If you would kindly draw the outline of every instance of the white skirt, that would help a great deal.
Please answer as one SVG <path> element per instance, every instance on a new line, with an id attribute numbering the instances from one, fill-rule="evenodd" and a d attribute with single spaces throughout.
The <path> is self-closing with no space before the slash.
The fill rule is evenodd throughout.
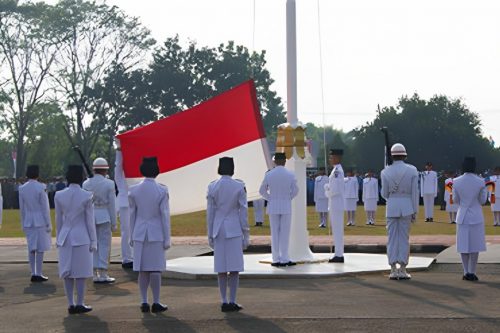
<path id="1" fill-rule="evenodd" d="M 28 249 L 31 253 L 33 251 L 44 252 L 50 250 L 51 246 L 51 234 L 46 231 L 46 227 L 32 227 L 30 228 L 24 228 L 25 233 L 27 241 Z"/>
<path id="2" fill-rule="evenodd" d="M 92 252 L 90 252 L 90 245 L 72 246 L 66 240 L 62 247 L 58 248 L 59 263 L 58 264 L 60 278 L 87 278 L 93 276 L 93 259 Z"/>
<path id="3" fill-rule="evenodd" d="M 457 204 L 452 204 L 446 203 L 446 212 L 458 212 L 458 209 L 459 205 Z"/>
<path id="4" fill-rule="evenodd" d="M 355 211 L 356 209 L 357 199 L 355 198 L 344 198 L 345 207 L 344 208 L 345 211 Z"/>
<path id="5" fill-rule="evenodd" d="M 457 248 L 457 253 L 470 253 L 481 252 L 486 251 L 485 228 L 483 223 L 468 225 L 470 224 L 457 224 L 456 240 Z"/>
<path id="6" fill-rule="evenodd" d="M 241 236 L 230 238 L 225 238 L 224 226 L 222 226 L 217 236 L 214 240 L 214 272 L 220 273 L 227 272 L 240 272 L 244 271 L 243 247 L 243 237 Z"/>
<path id="7" fill-rule="evenodd" d="M 148 272 L 161 271 L 166 271 L 166 261 L 165 250 L 163 246 L 163 241 L 147 241 L 147 240 L 143 242 L 139 241 L 133 241 L 133 271 L 144 271 Z"/>
<path id="8" fill-rule="evenodd" d="M 328 198 L 324 198 L 326 199 L 319 199 L 315 202 L 315 206 L 316 212 L 328 212 Z"/>
<path id="9" fill-rule="evenodd" d="M 496 212 L 500 211 L 500 197 L 497 197 L 494 204 L 491 204 L 491 211 Z"/>
<path id="10" fill-rule="evenodd" d="M 376 211 L 377 209 L 377 199 L 375 198 L 371 199 L 365 199 L 364 202 L 364 207 L 365 211 Z"/>

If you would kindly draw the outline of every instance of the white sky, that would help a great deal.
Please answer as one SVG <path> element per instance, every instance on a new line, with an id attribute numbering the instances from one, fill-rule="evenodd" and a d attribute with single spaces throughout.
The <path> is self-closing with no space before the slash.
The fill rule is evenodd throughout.
<path id="1" fill-rule="evenodd" d="M 485 136 L 492 136 L 498 146 L 500 139 L 500 1 L 494 0 L 319 0 L 323 57 L 325 124 L 347 131 L 374 119 L 377 105 L 386 106 L 395 105 L 400 95 L 417 93 L 426 99 L 435 94 L 444 94 L 453 97 L 462 97 L 470 109 L 480 114 Z M 110 4 L 117 5 L 130 15 L 140 17 L 143 24 L 149 28 L 159 43 L 178 33 L 182 41 L 195 40 L 201 46 L 216 46 L 231 39 L 252 49 L 254 0 L 106 0 Z M 298 116 L 301 121 L 323 125 L 321 96 L 317 0 L 297 0 L 298 90 Z M 273 87 L 286 103 L 286 75 L 285 0 L 256 0 L 255 50 L 267 50 L 268 70 L 276 81 Z"/>

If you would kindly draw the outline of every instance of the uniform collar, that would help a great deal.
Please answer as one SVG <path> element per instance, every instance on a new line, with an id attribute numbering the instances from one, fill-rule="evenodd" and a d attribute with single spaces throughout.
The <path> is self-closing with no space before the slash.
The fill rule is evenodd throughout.
<path id="1" fill-rule="evenodd" d="M 68 185 L 68 188 L 78 188 L 81 186 L 78 184 L 72 183 Z"/>

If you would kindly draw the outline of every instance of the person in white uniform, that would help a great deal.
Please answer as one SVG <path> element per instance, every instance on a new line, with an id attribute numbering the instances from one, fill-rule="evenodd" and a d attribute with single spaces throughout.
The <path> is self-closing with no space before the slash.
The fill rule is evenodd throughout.
<path id="1" fill-rule="evenodd" d="M 421 196 L 423 199 L 425 215 L 425 222 L 433 222 L 434 205 L 434 201 L 437 196 L 438 183 L 437 180 L 437 173 L 432 170 L 433 166 L 431 162 L 427 162 L 425 166 L 425 171 L 421 172 L 420 187 L 421 192 Z"/>
<path id="2" fill-rule="evenodd" d="M 264 218 L 264 216 L 265 200 L 261 198 L 262 199 L 257 199 L 252 202 L 253 203 L 254 213 L 255 226 L 263 226 Z"/>
<path id="3" fill-rule="evenodd" d="M 92 199 L 92 194 L 80 188 L 80 184 L 83 180 L 83 169 L 81 165 L 69 165 L 66 176 L 69 186 L 63 190 L 56 192 L 55 197 L 56 231 L 56 243 L 58 251 L 58 261 L 59 277 L 64 280 L 64 287 L 68 303 L 68 312 L 72 314 L 89 312 L 93 309 L 84 303 L 86 279 L 93 276 L 93 254 L 97 249 L 97 240 Z M 75 284 L 77 297 L 76 304 L 74 300 L 74 292 Z"/>
<path id="4" fill-rule="evenodd" d="M 379 193 L 378 179 L 373 177 L 373 171 L 370 169 L 363 180 L 363 186 L 362 197 L 364 205 L 364 211 L 365 209 L 367 219 L 366 224 L 369 225 L 375 225 L 375 216 L 377 208 L 377 204 Z"/>
<path id="5" fill-rule="evenodd" d="M 326 175 L 324 166 L 319 169 L 318 175 L 315 179 L 314 188 L 314 195 L 315 209 L 319 216 L 320 223 L 319 226 L 321 228 L 326 228 L 326 225 L 328 217 L 328 198 L 326 197 L 324 188 L 327 183 L 328 185 L 329 179 Z"/>
<path id="6" fill-rule="evenodd" d="M 341 161 L 343 153 L 343 150 L 339 149 L 330 149 L 329 162 L 333 168 L 329 178 L 329 183 L 325 185 L 325 194 L 329 199 L 329 209 L 331 229 L 333 234 L 333 239 L 335 251 L 333 257 L 329 259 L 329 263 L 344 263 L 344 187 L 344 173 L 341 165 Z"/>
<path id="7" fill-rule="evenodd" d="M 221 312 L 239 311 L 243 307 L 236 302 L 236 296 L 239 283 L 239 273 L 244 270 L 243 250 L 249 246 L 249 230 L 247 218 L 247 197 L 244 182 L 232 179 L 234 172 L 234 160 L 229 157 L 221 157 L 219 161 L 218 173 L 222 177 L 209 184 L 207 194 L 207 228 L 209 245 L 214 251 L 214 270 L 218 275 L 218 280 L 221 302 Z M 228 285 L 230 293 L 228 303 L 227 292 Z"/>
<path id="8" fill-rule="evenodd" d="M 387 201 L 386 206 L 387 230 L 388 234 L 387 253 L 391 271 L 389 278 L 393 280 L 398 279 L 410 279 L 411 275 L 405 270 L 408 263 L 410 246 L 409 241 L 410 224 L 415 220 L 418 209 L 419 192 L 418 187 L 418 170 L 413 166 L 404 162 L 407 156 L 405 147 L 401 143 L 396 143 L 391 148 L 391 154 L 394 160 L 393 164 L 386 167 L 381 174 L 382 185 L 381 192 L 383 198 Z"/>
<path id="9" fill-rule="evenodd" d="M 151 312 L 156 313 L 166 311 L 168 307 L 160 303 L 161 274 L 166 270 L 166 258 L 165 251 L 169 249 L 171 245 L 169 194 L 167 187 L 158 183 L 154 180 L 159 173 L 157 157 L 145 157 L 140 167 L 140 172 L 146 178 L 140 183 L 130 187 L 129 196 L 130 212 L 131 244 L 134 258 L 133 269 L 139 272 L 138 281 L 142 302 L 140 308 L 142 312 Z M 151 308 L 148 301 L 148 287 L 152 289 L 153 303 Z"/>
<path id="10" fill-rule="evenodd" d="M 22 227 L 27 239 L 29 264 L 31 269 L 31 282 L 43 282 L 49 279 L 43 275 L 42 269 L 44 252 L 50 250 L 51 244 L 51 233 L 52 229 L 48 197 L 46 191 L 46 186 L 38 181 L 39 173 L 39 165 L 28 165 L 26 174 L 28 181 L 19 188 L 19 204 Z"/>
<path id="11" fill-rule="evenodd" d="M 478 260 L 479 252 L 486 251 L 485 230 L 482 206 L 486 203 L 487 197 L 487 191 L 485 185 L 484 180 L 475 174 L 476 165 L 476 161 L 474 157 L 465 157 L 462 168 L 463 175 L 453 180 L 453 200 L 459 205 L 456 222 L 457 223 L 456 236 L 457 252 L 461 254 L 462 263 L 464 272 L 463 279 L 470 281 L 477 281 L 476 268 Z"/>
<path id="12" fill-rule="evenodd" d="M 130 246 L 130 218 L 128 194 L 128 185 L 125 178 L 123 167 L 123 158 L 120 145 L 119 140 L 116 140 L 117 145 L 115 163 L 115 170 L 114 174 L 115 176 L 114 180 L 118 189 L 118 194 L 116 200 L 117 211 L 119 215 L 121 238 L 121 245 L 122 267 L 128 269 L 133 269 L 133 260 L 132 249 Z"/>
<path id="13" fill-rule="evenodd" d="M 94 283 L 101 283 L 105 284 L 115 282 L 115 279 L 108 275 L 108 268 L 111 248 L 112 232 L 116 230 L 116 210 L 115 206 L 116 200 L 115 193 L 115 186 L 114 182 L 106 177 L 109 169 L 107 161 L 103 158 L 96 158 L 93 163 L 93 167 L 95 175 L 91 178 L 87 179 L 82 185 L 83 189 L 93 193 L 94 211 L 98 245 L 97 250 L 94 254 Z"/>
<path id="14" fill-rule="evenodd" d="M 344 210 L 347 211 L 347 226 L 355 226 L 355 217 L 356 207 L 359 196 L 359 185 L 358 180 L 354 173 L 352 169 L 347 170 L 347 177 L 344 178 Z"/>
<path id="15" fill-rule="evenodd" d="M 3 207 L 3 201 L 2 190 L 2 186 L 0 182 L 0 230 L 2 226 Z"/>
<path id="16" fill-rule="evenodd" d="M 495 192 L 499 189 L 500 183 L 500 166 L 496 166 L 494 170 L 494 174 L 490 178 L 491 185 L 489 187 L 488 196 L 490 203 L 491 210 L 493 214 L 494 226 L 500 226 L 500 202 L 497 197 Z"/>
<path id="17" fill-rule="evenodd" d="M 448 212 L 450 225 L 451 224 L 455 224 L 456 222 L 456 217 L 458 209 L 458 207 L 457 203 L 453 200 L 453 196 L 452 192 L 453 184 L 454 173 L 452 171 L 448 171 L 450 172 L 447 172 L 447 178 L 444 183 L 444 201 L 446 204 L 445 211 Z"/>
<path id="18" fill-rule="evenodd" d="M 295 175 L 284 167 L 286 162 L 286 154 L 277 152 L 274 157 L 275 168 L 267 172 L 261 185 L 259 191 L 262 197 L 268 202 L 267 211 L 270 220 L 271 236 L 272 266 L 279 267 L 292 266 L 296 264 L 290 260 L 288 251 L 291 225 L 291 201 L 298 193 L 297 181 Z"/>

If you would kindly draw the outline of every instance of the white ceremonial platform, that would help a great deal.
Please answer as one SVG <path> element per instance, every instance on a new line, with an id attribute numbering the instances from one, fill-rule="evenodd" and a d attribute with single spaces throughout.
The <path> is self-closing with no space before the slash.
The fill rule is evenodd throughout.
<path id="1" fill-rule="evenodd" d="M 245 271 L 240 274 L 241 278 L 310 278 L 347 275 L 358 273 L 383 272 L 391 270 L 387 260 L 387 256 L 383 254 L 349 253 L 344 254 L 345 263 L 329 263 L 327 262 L 331 255 L 327 253 L 315 253 L 314 260 L 318 263 L 306 263 L 288 267 L 274 267 L 267 263 L 262 262 L 270 262 L 270 254 L 246 254 L 244 257 L 245 267 Z M 198 257 L 187 257 L 179 258 L 167 261 L 167 270 L 165 275 L 167 278 L 188 279 L 205 279 L 216 278 L 216 274 L 213 270 L 213 256 L 200 256 Z M 407 268 L 411 271 L 428 269 L 430 265 L 434 262 L 435 258 L 419 257 L 411 256 Z"/>

